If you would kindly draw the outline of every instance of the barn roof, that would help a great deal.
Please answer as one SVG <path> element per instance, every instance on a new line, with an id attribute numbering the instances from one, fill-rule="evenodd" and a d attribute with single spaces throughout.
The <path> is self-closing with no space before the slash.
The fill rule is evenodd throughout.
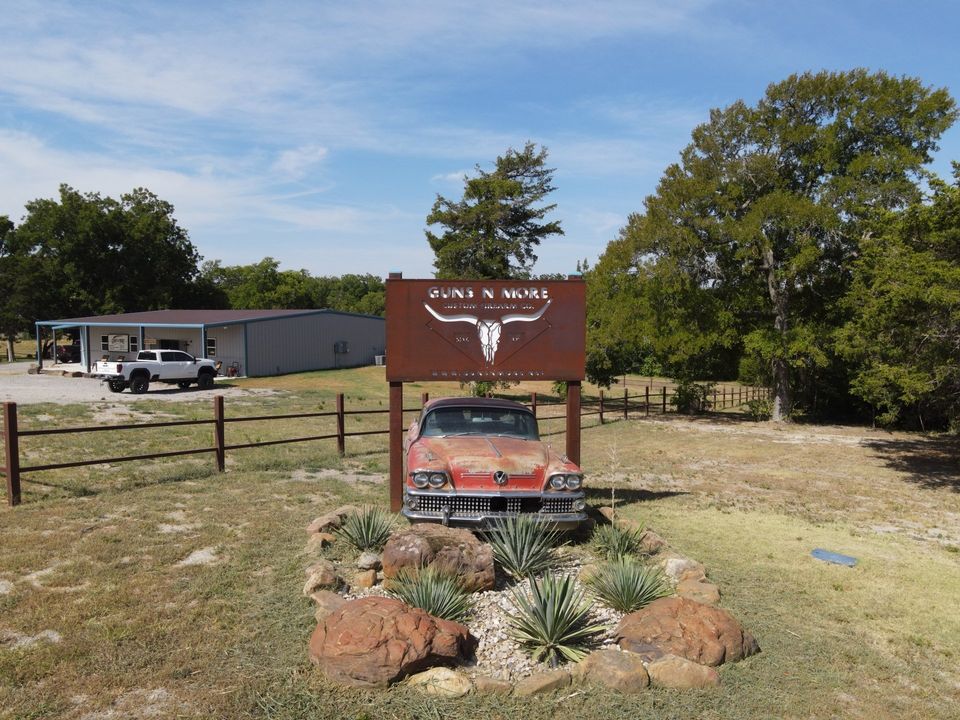
<path id="1" fill-rule="evenodd" d="M 158 310 L 40 321 L 36 325 L 63 327 L 92 325 L 105 326 L 158 326 L 205 327 L 317 314 L 330 314 L 372 318 L 383 320 L 381 317 L 323 309 L 274 309 L 222 310 L 182 309 L 180 310 Z"/>

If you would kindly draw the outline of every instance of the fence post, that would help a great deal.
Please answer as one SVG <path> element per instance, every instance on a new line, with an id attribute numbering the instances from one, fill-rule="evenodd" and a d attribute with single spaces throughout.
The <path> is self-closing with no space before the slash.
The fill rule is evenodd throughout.
<path id="1" fill-rule="evenodd" d="M 599 395 L 599 421 L 601 425 L 604 424 L 604 391 L 600 388 Z"/>
<path id="2" fill-rule="evenodd" d="M 12 507 L 21 504 L 21 490 L 19 460 L 19 440 L 17 424 L 17 406 L 15 402 L 3 402 L 3 429 L 5 452 L 5 466 L 6 488 L 8 505 Z"/>
<path id="3" fill-rule="evenodd" d="M 345 421 L 344 398 L 343 393 L 336 393 L 336 410 L 337 432 L 337 445 L 338 453 L 341 457 L 345 455 Z"/>
<path id="4" fill-rule="evenodd" d="M 535 418 L 537 417 L 537 393 L 532 391 L 531 396 L 531 410 Z"/>
<path id="5" fill-rule="evenodd" d="M 224 411 L 224 395 L 217 395 L 213 397 L 214 413 L 214 429 L 215 451 L 217 470 L 222 473 L 225 469 L 225 434 Z"/>
<path id="6" fill-rule="evenodd" d="M 425 406 L 429 400 L 429 393 L 427 392 L 422 392 L 421 395 L 421 406 Z"/>
<path id="7" fill-rule="evenodd" d="M 661 408 L 662 414 L 666 414 L 666 402 L 667 392 L 665 384 L 662 388 L 662 399 Z"/>
<path id="8" fill-rule="evenodd" d="M 649 418 L 650 412 L 650 390 L 649 386 L 645 386 L 645 416 Z"/>
<path id="9" fill-rule="evenodd" d="M 629 400 L 628 392 L 628 388 L 624 386 L 623 410 L 623 414 L 624 420 L 628 420 L 628 398 Z"/>
<path id="10" fill-rule="evenodd" d="M 713 393 L 713 410 L 715 411 L 718 409 L 717 404 L 717 392 L 715 387 L 714 386 Z"/>

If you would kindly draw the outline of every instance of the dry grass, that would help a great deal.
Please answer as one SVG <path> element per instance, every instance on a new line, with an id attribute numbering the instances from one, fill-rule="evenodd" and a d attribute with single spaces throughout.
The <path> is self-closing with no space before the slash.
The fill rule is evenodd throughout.
<path id="1" fill-rule="evenodd" d="M 37 642 L 17 648 L 0 640 L 0 717 L 7 718 L 341 718 L 785 717 L 955 717 L 960 694 L 960 617 L 956 611 L 960 583 L 960 496 L 956 445 L 950 439 L 845 428 L 752 424 L 733 415 L 620 422 L 584 430 L 584 461 L 594 502 L 608 502 L 613 488 L 621 511 L 642 519 L 682 551 L 706 563 L 728 606 L 758 636 L 762 654 L 721 670 L 722 686 L 714 691 L 682 693 L 654 690 L 630 698 L 587 688 L 533 700 L 472 697 L 461 700 L 431 700 L 400 687 L 384 693 L 343 690 L 327 683 L 306 661 L 306 641 L 313 626 L 311 604 L 301 596 L 304 528 L 311 518 L 343 502 L 386 504 L 384 437 L 353 438 L 342 461 L 328 442 L 234 452 L 229 473 L 215 474 L 212 458 L 26 476 L 24 506 L 0 513 L 0 637 L 14 633 Z M 368 369 L 245 382 L 275 386 L 281 393 L 228 408 L 229 414 L 260 414 L 332 407 L 333 394 L 343 387 L 351 405 L 386 407 L 381 371 Z M 83 444 L 27 438 L 38 458 L 142 449 L 152 444 L 209 442 L 208 426 L 174 435 L 116 437 L 105 433 L 82 436 Z M 97 408 L 22 407 L 21 426 L 75 425 L 100 420 Z M 180 407 L 145 401 L 131 407 L 142 416 L 207 417 L 209 398 Z M 227 428 L 231 439 L 307 432 L 301 421 L 270 428 L 237 425 Z M 852 554 L 861 562 L 853 569 L 819 563 L 808 554 L 815 546 Z M 437 394 L 450 387 L 425 384 L 408 392 L 408 406 L 417 405 L 421 389 Z M 357 420 L 357 427 L 386 420 L 375 415 Z M 39 636 L 46 629 L 60 634 L 59 644 Z M 192 555 L 213 563 L 180 565 Z"/>

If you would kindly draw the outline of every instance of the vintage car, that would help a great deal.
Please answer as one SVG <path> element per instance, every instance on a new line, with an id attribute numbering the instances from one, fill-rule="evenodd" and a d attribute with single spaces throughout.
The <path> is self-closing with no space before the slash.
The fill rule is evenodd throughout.
<path id="1" fill-rule="evenodd" d="M 402 513 L 411 521 L 441 522 L 446 525 L 485 526 L 497 518 L 523 513 L 568 530 L 586 519 L 582 472 L 579 467 L 540 439 L 536 416 L 524 405 L 507 400 L 472 398 L 444 398 L 427 403 L 417 420 L 410 426 L 405 443 L 406 470 Z"/>

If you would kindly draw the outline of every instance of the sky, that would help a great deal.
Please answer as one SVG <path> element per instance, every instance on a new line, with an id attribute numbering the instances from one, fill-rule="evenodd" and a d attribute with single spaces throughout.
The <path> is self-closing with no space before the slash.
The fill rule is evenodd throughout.
<path id="1" fill-rule="evenodd" d="M 30 199 L 57 196 L 59 184 L 114 197 L 142 186 L 175 205 L 175 215 L 205 259 L 235 266 L 274 257 L 284 269 L 305 269 L 315 275 L 401 272 L 408 278 L 432 276 L 432 253 L 424 237 L 425 219 L 437 195 L 459 200 L 465 176 L 479 166 L 490 171 L 497 156 L 531 141 L 547 147 L 557 189 L 551 197 L 566 235 L 543 241 L 535 273 L 572 273 L 581 259 L 593 263 L 647 196 L 710 111 L 742 99 L 753 105 L 768 85 L 805 71 L 865 68 L 912 76 L 960 97 L 960 3 L 949 0 L 898 2 L 847 0 L 641 0 L 547 1 L 370 0 L 366 2 L 148 2 L 0 0 L 0 212 L 19 222 Z M 944 134 L 932 169 L 948 177 L 951 160 L 960 160 L 960 127 Z"/>

